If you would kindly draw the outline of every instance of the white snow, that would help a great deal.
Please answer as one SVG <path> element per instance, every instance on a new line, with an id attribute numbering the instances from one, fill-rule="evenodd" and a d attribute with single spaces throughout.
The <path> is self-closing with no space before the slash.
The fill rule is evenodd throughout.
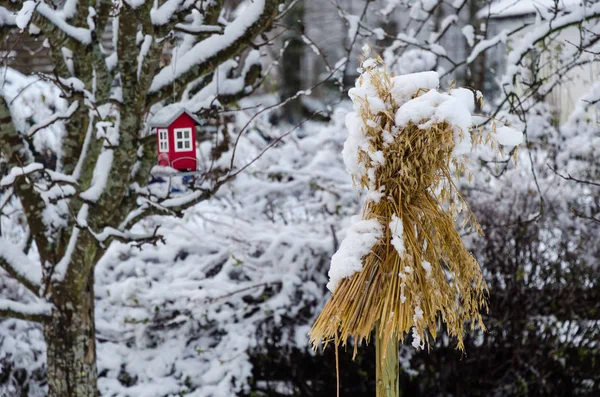
<path id="1" fill-rule="evenodd" d="M 508 31 L 504 30 L 495 36 L 489 39 L 479 41 L 473 48 L 470 55 L 467 57 L 466 62 L 468 64 L 472 63 L 480 54 L 484 52 L 491 47 L 496 45 L 501 42 L 505 43 L 507 39 Z"/>
<path id="2" fill-rule="evenodd" d="M 475 39 L 474 27 L 471 25 L 466 25 L 460 30 L 467 41 L 468 45 L 471 47 L 474 45 Z"/>
<path id="3" fill-rule="evenodd" d="M 394 247 L 398 254 L 401 256 L 405 253 L 404 237 L 403 239 L 404 233 L 403 224 L 400 218 L 398 218 L 396 214 L 393 214 L 391 220 L 389 224 L 389 228 L 391 233 L 391 243 Z"/>
<path id="4" fill-rule="evenodd" d="M 43 170 L 44 166 L 40 163 L 31 163 L 23 167 L 15 167 L 11 168 L 9 173 L 0 180 L 0 186 L 4 187 L 13 184 L 16 178 L 23 175 L 27 175 L 37 171 Z"/>
<path id="5" fill-rule="evenodd" d="M 506 126 L 501 127 L 497 128 L 495 136 L 499 144 L 505 146 L 517 146 L 523 142 L 523 133 L 517 129 Z"/>
<path id="6" fill-rule="evenodd" d="M 25 253 L 24 253 L 15 245 L 5 239 L 0 238 L 0 259 L 5 261 L 22 277 L 34 285 L 40 285 L 41 283 L 42 274 L 40 265 L 32 262 Z"/>
<path id="7" fill-rule="evenodd" d="M 152 8 L 150 12 L 151 18 L 153 24 L 158 26 L 167 24 L 173 15 L 178 9 L 183 2 L 183 0 L 168 0 L 163 3 L 158 9 Z"/>
<path id="8" fill-rule="evenodd" d="M 99 156 L 94 169 L 91 186 L 85 191 L 80 194 L 80 196 L 83 200 L 95 202 L 98 201 L 106 186 L 112 165 L 114 154 L 113 149 L 104 149 Z"/>
<path id="9" fill-rule="evenodd" d="M 56 112 L 51 116 L 35 124 L 30 127 L 26 134 L 30 137 L 34 135 L 38 131 L 52 124 L 60 119 L 65 119 L 71 117 L 75 112 L 78 109 L 79 103 L 78 101 L 74 101 L 69 107 L 66 112 Z"/>
<path id="10" fill-rule="evenodd" d="M 55 266 L 54 271 L 52 275 L 52 279 L 59 282 L 63 281 L 67 273 L 72 260 L 72 256 L 75 250 L 79 236 L 80 232 L 80 228 L 76 227 L 72 229 L 72 232 L 66 250 L 63 256 L 60 260 Z M 77 217 L 79 222 L 83 221 L 87 215 L 88 209 L 87 207 L 82 207 Z"/>
<path id="11" fill-rule="evenodd" d="M 197 190 L 192 193 L 187 194 L 179 197 L 170 198 L 165 200 L 160 203 L 161 207 L 170 208 L 183 206 L 197 199 L 202 195 L 202 191 Z"/>
<path id="12" fill-rule="evenodd" d="M 142 5 L 147 1 L 145 0 L 125 0 L 125 2 L 130 5 L 132 9 L 136 9 Z"/>
<path id="13" fill-rule="evenodd" d="M 523 57 L 532 49 L 537 42 L 548 35 L 549 31 L 559 29 L 581 21 L 585 19 L 586 15 L 600 14 L 600 1 L 593 3 L 587 3 L 575 5 L 569 8 L 570 12 L 553 18 L 551 24 L 545 23 L 537 24 L 534 29 L 521 38 L 515 43 L 515 47 L 509 54 L 506 61 L 507 69 L 501 80 L 501 85 L 505 91 L 510 92 L 514 91 L 513 81 L 519 72 L 518 65 Z"/>
<path id="14" fill-rule="evenodd" d="M 141 46 L 138 56 L 138 62 L 137 77 L 139 80 L 141 73 L 142 69 L 144 60 L 150 48 L 153 41 L 153 36 L 148 34 L 144 35 L 144 40 Z"/>
<path id="15" fill-rule="evenodd" d="M 424 348 L 424 344 L 421 340 L 420 334 L 418 333 L 417 328 L 413 326 L 411 329 L 412 329 L 412 336 L 413 338 L 412 345 L 416 350 L 420 350 Z"/>
<path id="16" fill-rule="evenodd" d="M 361 271 L 363 267 L 362 262 L 362 258 L 371 252 L 372 247 L 382 238 L 383 229 L 382 225 L 375 219 L 364 220 L 357 217 L 353 217 L 352 224 L 349 229 L 337 252 L 332 256 L 330 269 L 328 274 L 330 278 L 327 287 L 332 293 L 335 290 L 338 284 L 342 279 L 350 277 L 355 273 Z"/>
<path id="17" fill-rule="evenodd" d="M 421 263 L 421 265 L 425 271 L 426 273 L 426 277 L 428 278 L 431 276 L 432 272 L 432 267 L 431 263 L 425 260 L 424 259 Z"/>
<path id="18" fill-rule="evenodd" d="M 397 76 L 392 79 L 393 82 L 392 95 L 397 104 L 400 106 L 411 99 L 416 94 L 421 90 L 435 90 L 439 85 L 439 76 L 437 72 L 431 71 L 423 72 Z"/>
<path id="19" fill-rule="evenodd" d="M 36 5 L 35 1 L 28 0 L 24 2 L 21 9 L 17 14 L 15 20 L 17 27 L 22 30 L 26 28 L 30 21 L 32 17 L 35 10 Z"/>
<path id="20" fill-rule="evenodd" d="M 417 325 L 419 321 L 423 319 L 423 310 L 417 305 L 414 309 L 413 321 L 415 325 L 412 328 L 412 336 L 413 338 L 412 345 L 415 349 L 419 350 L 424 348 L 424 343 L 421 339 L 420 335 L 417 331 Z"/>
<path id="21" fill-rule="evenodd" d="M 79 27 L 75 27 L 69 24 L 62 18 L 60 14 L 55 11 L 52 7 L 40 1 L 37 6 L 36 11 L 69 36 L 77 40 L 83 44 L 91 44 L 91 33 L 89 29 Z"/>
<path id="22" fill-rule="evenodd" d="M 588 109 L 593 109 L 593 103 L 600 103 L 600 81 L 597 81 L 576 101 L 575 106 L 568 119 L 561 128 L 568 136 L 572 136 L 576 135 L 579 124 L 585 121 L 586 116 L 590 116 L 588 113 Z"/>
<path id="23" fill-rule="evenodd" d="M 355 175 L 359 178 L 366 173 L 366 165 L 359 161 L 359 151 L 368 151 L 369 147 L 369 140 L 365 133 L 365 127 L 361 118 L 355 112 L 351 112 L 346 115 L 345 124 L 348 131 L 348 137 L 345 142 L 342 154 L 346 168 L 351 175 Z"/>
<path id="24" fill-rule="evenodd" d="M 246 30 L 256 22 L 261 16 L 265 6 L 265 0 L 255 0 L 246 9 L 244 13 L 236 18 L 233 22 L 226 26 L 222 35 L 213 35 L 197 44 L 185 54 L 177 60 L 176 64 L 165 67 L 156 74 L 151 85 L 150 92 L 156 92 L 175 81 L 175 80 L 194 66 L 209 59 L 225 48 L 229 46 L 245 34 Z"/>
<path id="25" fill-rule="evenodd" d="M 358 32 L 359 27 L 360 17 L 357 15 L 346 14 L 344 17 L 348 24 L 348 30 L 347 34 L 350 41 L 356 40 L 355 39 L 355 38 Z"/>
<path id="26" fill-rule="evenodd" d="M 484 19 L 488 17 L 495 18 L 499 18 L 514 17 L 542 12 L 546 9 L 554 9 L 558 6 L 559 11 L 560 10 L 581 4 L 581 0 L 496 0 L 484 6 L 477 14 L 477 18 L 481 18 Z"/>
<path id="27" fill-rule="evenodd" d="M 3 26 L 7 26 L 16 25 L 16 14 L 10 11 L 3 7 L 0 7 L 0 25 Z"/>
<path id="28" fill-rule="evenodd" d="M 423 318 L 423 310 L 419 307 L 421 306 L 416 306 L 414 310 L 414 314 L 413 319 L 416 325 L 417 321 Z"/>
<path id="29" fill-rule="evenodd" d="M 472 90 L 465 88 L 456 88 L 449 91 L 448 93 L 453 97 L 459 98 L 464 105 L 468 108 L 472 114 L 475 110 L 475 102 L 476 94 Z"/>
<path id="30" fill-rule="evenodd" d="M 432 125 L 438 123 L 447 122 L 453 127 L 454 131 L 455 147 L 453 151 L 453 156 L 460 156 L 470 152 L 472 146 L 469 130 L 472 124 L 471 113 L 469 109 L 469 103 L 465 103 L 466 95 L 453 96 L 433 90 L 431 90 L 424 94 L 407 102 L 399 108 L 396 114 L 395 122 L 398 127 L 403 127 L 412 122 L 422 129 L 427 129 Z M 471 94 L 471 103 L 473 97 Z"/>
<path id="31" fill-rule="evenodd" d="M 10 310 L 27 315 L 46 315 L 50 314 L 52 309 L 52 305 L 46 302 L 40 301 L 34 303 L 22 303 L 10 300 L 4 299 L 0 299 L 0 311 L 5 310 Z"/>

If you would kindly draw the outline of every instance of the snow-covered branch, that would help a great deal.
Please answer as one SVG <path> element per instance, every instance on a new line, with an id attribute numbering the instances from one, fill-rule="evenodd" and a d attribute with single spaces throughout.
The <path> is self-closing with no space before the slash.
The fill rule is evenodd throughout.
<path id="1" fill-rule="evenodd" d="M 520 39 L 517 46 L 508 54 L 507 63 L 507 71 L 501 79 L 502 85 L 507 92 L 512 92 L 516 76 L 521 73 L 519 66 L 527 54 L 534 49 L 535 45 L 552 34 L 559 31 L 575 25 L 579 25 L 583 22 L 600 18 L 600 3 L 597 2 L 592 4 L 585 2 L 584 3 L 576 5 L 566 13 L 562 15 L 555 15 L 555 17 L 543 24 L 539 24 L 530 32 Z"/>
<path id="2" fill-rule="evenodd" d="M 254 38 L 268 28 L 276 15 L 280 0 L 256 0 L 239 16 L 226 27 L 222 35 L 215 34 L 196 44 L 186 53 L 176 60 L 176 68 L 172 65 L 166 66 L 155 75 L 150 90 L 150 102 L 155 103 L 174 92 L 174 84 L 183 87 L 201 76 L 211 72 L 222 62 L 233 57 L 245 49 Z"/>
<path id="3" fill-rule="evenodd" d="M 567 121 L 562 127 L 564 130 L 568 130 L 569 136 L 575 135 L 578 124 L 585 118 L 587 110 L 596 104 L 600 103 L 600 81 L 596 81 L 585 94 L 576 101 L 574 110 L 571 113 Z"/>
<path id="4" fill-rule="evenodd" d="M 28 289 L 35 294 L 38 295 L 40 290 L 42 275 L 41 266 L 32 262 L 18 247 L 4 239 L 0 239 L 0 267 L 6 271 L 10 275 L 15 278 Z"/>
<path id="5" fill-rule="evenodd" d="M 40 130 L 46 128 L 57 121 L 69 119 L 75 112 L 78 108 L 79 104 L 78 102 L 73 102 L 66 112 L 58 112 L 54 114 L 50 117 L 34 125 L 27 131 L 26 136 L 31 137 Z"/>
<path id="6" fill-rule="evenodd" d="M 37 24 L 43 25 L 48 27 L 53 26 L 49 29 L 56 35 L 59 31 L 64 40 L 75 40 L 79 43 L 85 45 L 92 43 L 92 38 L 90 29 L 83 28 L 70 25 L 62 16 L 59 12 L 43 2 L 39 2 L 36 8 L 36 12 L 33 17 L 32 21 Z M 46 20 L 48 22 L 42 22 L 42 20 Z"/>
<path id="7" fill-rule="evenodd" d="M 17 166 L 12 168 L 7 175 L 0 179 L 0 187 L 6 187 L 14 184 L 17 178 L 29 175 L 37 172 L 44 169 L 43 165 L 39 163 L 31 163 L 23 167 Z"/>
<path id="8" fill-rule="evenodd" d="M 7 162 L 9 166 L 14 167 L 15 172 L 14 176 L 19 173 L 19 167 L 23 167 L 27 168 L 32 162 L 30 153 L 25 146 L 21 136 L 16 129 L 5 97 L 0 95 L 0 150 Z M 24 208 L 28 209 L 27 221 L 30 232 L 36 242 L 39 251 L 43 254 L 47 253 L 48 241 L 45 234 L 46 226 L 43 220 L 43 212 L 46 206 L 39 193 L 35 191 L 32 183 L 22 183 L 14 185 L 14 191 L 19 197 Z M 40 168 L 33 163 L 33 168 Z M 25 173 L 23 168 L 20 175 Z"/>
<path id="9" fill-rule="evenodd" d="M 164 242 L 164 238 L 157 233 L 159 226 L 157 226 L 152 233 L 146 233 L 142 234 L 125 231 L 121 231 L 111 227 L 107 227 L 98 233 L 94 233 L 90 228 L 89 230 L 92 235 L 97 239 L 99 243 L 106 247 L 108 247 L 112 241 L 118 241 L 122 243 L 136 243 L 137 246 L 141 246 L 145 244 L 150 244 L 155 245 L 159 242 Z"/>
<path id="10" fill-rule="evenodd" d="M 45 302 L 29 303 L 26 304 L 6 299 L 0 299 L 0 318 L 3 317 L 14 318 L 28 321 L 39 322 L 43 322 L 47 320 L 52 310 L 52 305 Z"/>

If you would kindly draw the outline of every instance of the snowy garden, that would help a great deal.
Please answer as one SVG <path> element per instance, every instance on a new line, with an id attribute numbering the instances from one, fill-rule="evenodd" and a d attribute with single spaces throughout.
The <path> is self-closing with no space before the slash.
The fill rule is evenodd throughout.
<path id="1" fill-rule="evenodd" d="M 0 0 L 1 54 L 0 105 L 0 397 L 62 397 L 489 396 L 598 396 L 600 385 L 600 0 Z"/>

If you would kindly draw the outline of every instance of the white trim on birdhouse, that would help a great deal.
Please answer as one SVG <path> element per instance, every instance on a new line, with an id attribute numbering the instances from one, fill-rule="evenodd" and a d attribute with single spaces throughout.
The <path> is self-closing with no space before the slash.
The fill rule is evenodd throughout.
<path id="1" fill-rule="evenodd" d="M 192 128 L 186 127 L 188 128 L 176 128 L 173 130 L 175 146 L 174 148 L 175 152 L 186 152 L 191 151 L 193 147 L 192 140 L 193 135 L 192 132 Z"/>
<path id="2" fill-rule="evenodd" d="M 168 129 L 166 128 L 162 129 L 161 127 L 161 129 L 157 129 L 158 138 L 159 142 L 159 153 L 168 153 L 169 151 L 169 142 Z"/>

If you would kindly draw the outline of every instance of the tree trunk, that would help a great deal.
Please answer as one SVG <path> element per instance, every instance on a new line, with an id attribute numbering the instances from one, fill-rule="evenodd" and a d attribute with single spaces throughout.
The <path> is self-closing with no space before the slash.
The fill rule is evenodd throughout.
<path id="1" fill-rule="evenodd" d="M 386 340 L 385 341 L 377 334 L 376 347 L 376 397 L 399 397 L 399 371 L 398 348 L 398 340 L 394 338 Z"/>
<path id="2" fill-rule="evenodd" d="M 283 57 L 280 63 L 280 69 L 282 85 L 280 91 L 283 99 L 287 99 L 293 96 L 302 89 L 302 75 L 305 45 L 298 32 L 289 29 L 284 36 L 284 39 L 289 41 L 286 51 L 286 56 Z M 299 99 L 286 103 L 284 107 L 284 114 L 287 122 L 294 125 L 301 121 L 304 117 L 302 101 Z M 285 17 L 285 23 L 290 26 L 294 26 L 297 30 L 303 30 L 302 24 L 304 20 L 304 3 L 298 2 Z"/>
<path id="3" fill-rule="evenodd" d="M 53 312 L 51 320 L 44 327 L 45 338 L 47 345 L 47 373 L 49 388 L 48 397 L 98 397 L 95 339 L 93 275 L 92 275 L 84 291 L 74 291 L 68 288 L 73 285 L 68 282 L 63 284 L 54 301 L 56 308 Z"/>

